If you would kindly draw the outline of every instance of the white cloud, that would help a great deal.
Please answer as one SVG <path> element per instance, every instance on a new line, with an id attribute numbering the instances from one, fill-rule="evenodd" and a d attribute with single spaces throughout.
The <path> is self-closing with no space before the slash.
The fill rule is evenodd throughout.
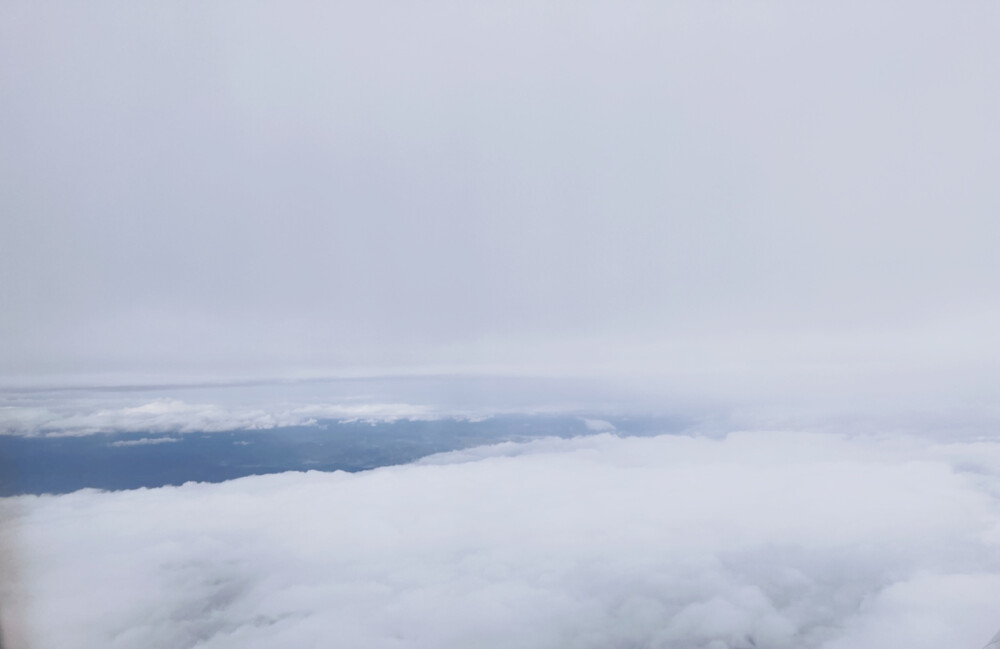
<path id="1" fill-rule="evenodd" d="M 263 404 L 256 406 L 241 404 L 192 403 L 170 398 L 156 398 L 133 405 L 127 402 L 103 406 L 92 401 L 73 402 L 55 399 L 42 405 L 0 407 L 0 433 L 80 435 L 113 432 L 214 432 L 230 430 L 259 430 L 286 426 L 313 425 L 319 419 L 390 421 L 401 419 L 430 419 L 441 415 L 428 406 L 400 403 L 373 403 Z"/>
<path id="2" fill-rule="evenodd" d="M 587 429 L 594 432 L 612 432 L 616 430 L 614 425 L 607 421 L 598 419 L 582 418 L 582 420 Z"/>
<path id="3" fill-rule="evenodd" d="M 143 438 L 132 440 L 120 440 L 108 443 L 108 445 L 114 447 L 120 447 L 144 445 L 151 445 L 176 442 L 180 441 L 180 438 L 176 437 L 158 437 L 154 438 Z"/>
<path id="4" fill-rule="evenodd" d="M 291 473 L 147 490 L 10 498 L 3 547 L 17 547 L 21 577 L 17 590 L 8 585 L 5 600 L 21 602 L 18 619 L 4 619 L 6 632 L 23 631 L 34 649 L 193 647 L 204 649 L 279 647 L 609 647 L 858 649 L 982 647 L 1000 623 L 1000 444 L 987 442 L 934 445 L 902 437 L 870 438 L 812 434 L 739 433 L 722 440 L 686 437 L 620 438 L 609 435 L 504 445 L 438 456 L 418 464 L 359 473 Z"/>

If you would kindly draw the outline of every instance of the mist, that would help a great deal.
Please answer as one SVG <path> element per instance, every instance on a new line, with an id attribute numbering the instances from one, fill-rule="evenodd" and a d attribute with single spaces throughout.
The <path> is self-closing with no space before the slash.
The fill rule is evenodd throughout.
<path id="1" fill-rule="evenodd" d="M 450 372 L 603 377 L 655 376 L 670 388 L 698 383 L 702 395 L 752 384 L 820 391 L 833 376 L 846 385 L 882 386 L 881 371 L 933 391 L 944 372 L 974 385 L 997 366 L 1000 316 L 995 299 L 1000 97 L 995 7 L 982 3 L 807 6 L 778 2 L 749 7 L 690 3 L 359 3 L 173 2 L 152 8 L 104 0 L 84 5 L 9 2 L 0 8 L 1 272 L 0 357 L 7 383 L 192 379 Z"/>

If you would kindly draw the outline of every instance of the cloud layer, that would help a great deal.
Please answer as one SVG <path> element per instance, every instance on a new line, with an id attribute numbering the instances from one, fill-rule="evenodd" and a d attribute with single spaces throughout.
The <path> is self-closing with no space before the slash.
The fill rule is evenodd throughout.
<path id="1" fill-rule="evenodd" d="M 312 424 L 321 419 L 392 421 L 399 418 L 419 419 L 437 416 L 428 408 L 420 405 L 386 403 L 285 405 L 266 408 L 206 403 L 188 403 L 177 399 L 161 398 L 133 405 L 120 405 L 108 408 L 94 408 L 92 403 L 64 403 L 42 407 L 0 407 L 0 434 L 49 434 L 82 435 L 106 432 L 213 432 L 229 430 L 256 430 Z"/>
<path id="2" fill-rule="evenodd" d="M 29 639 L 33 649 L 234 648 L 353 646 L 371 648 L 608 647 L 857 649 L 982 647 L 1000 625 L 1000 443 L 928 444 L 901 437 L 869 438 L 814 434 L 738 433 L 721 440 L 686 437 L 620 438 L 609 435 L 494 446 L 429 458 L 422 463 L 355 474 L 293 473 L 149 490 L 8 499 L 3 544 L 17 551 L 20 581 L 6 586 L 4 629 Z"/>
<path id="3" fill-rule="evenodd" d="M 310 424 L 323 419 L 383 421 L 449 418 L 474 420 L 498 414 L 513 413 L 621 412 L 650 410 L 636 406 L 641 401 L 617 387 L 604 383 L 463 376 L 426 376 L 286 381 L 273 380 L 230 384 L 189 384 L 104 387 L 0 389 L 0 434 L 37 434 L 80 435 L 107 432 L 211 432 L 229 430 L 257 430 Z"/>
<path id="4" fill-rule="evenodd" d="M 467 3 L 438 0 L 411 6 L 385 0 L 318 5 L 307 0 L 255 4 L 221 0 L 138 8 L 123 0 L 97 0 L 71 9 L 55 3 L 0 3 L 0 304 L 0 364 L 9 374 L 28 377 L 114 372 L 231 375 L 481 365 L 604 376 L 604 370 L 681 373 L 680 385 L 733 364 L 754 366 L 753 378 L 794 386 L 818 366 L 860 372 L 873 365 L 938 370 L 1000 358 L 996 305 L 1000 128 L 998 9 L 993 4 L 761 2 L 751 6 L 646 1 L 572 3 L 556 0 Z"/>

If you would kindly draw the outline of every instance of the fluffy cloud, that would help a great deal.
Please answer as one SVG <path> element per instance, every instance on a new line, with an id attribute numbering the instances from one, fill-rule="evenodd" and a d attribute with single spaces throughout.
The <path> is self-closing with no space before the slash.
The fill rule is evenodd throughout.
<path id="1" fill-rule="evenodd" d="M 721 440 L 688 437 L 620 438 L 608 435 L 501 445 L 429 458 L 421 463 L 360 473 L 290 473 L 160 489 L 7 499 L 3 546 L 15 549 L 20 580 L 6 584 L 4 628 L 11 638 L 20 633 L 34 649 L 196 647 L 200 649 L 349 646 L 370 648 L 545 647 L 797 648 L 850 649 L 982 647 L 1000 625 L 1000 443 L 928 444 L 905 438 L 857 438 L 812 434 L 740 433 Z"/>

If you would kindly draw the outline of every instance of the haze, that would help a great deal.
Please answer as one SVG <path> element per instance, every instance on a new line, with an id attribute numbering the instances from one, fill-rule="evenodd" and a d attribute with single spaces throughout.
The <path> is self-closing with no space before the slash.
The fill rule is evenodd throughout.
<path id="1" fill-rule="evenodd" d="M 993 398 L 1000 318 L 997 305 L 1000 151 L 1000 45 L 995 37 L 999 8 L 989 3 L 451 3 L 172 2 L 147 5 L 104 0 L 83 4 L 9 1 L 0 5 L 0 363 L 6 384 L 182 378 L 456 372 L 639 378 L 703 395 L 880 390 L 888 383 L 933 393 Z"/>
<path id="2" fill-rule="evenodd" d="M 5 649 L 244 649 L 280 647 L 648 647 L 695 649 L 944 649 L 996 647 L 1000 593 L 1000 182 L 1000 4 L 983 2 L 474 1 L 0 0 L 0 443 L 0 522 L 0 644 Z"/>

